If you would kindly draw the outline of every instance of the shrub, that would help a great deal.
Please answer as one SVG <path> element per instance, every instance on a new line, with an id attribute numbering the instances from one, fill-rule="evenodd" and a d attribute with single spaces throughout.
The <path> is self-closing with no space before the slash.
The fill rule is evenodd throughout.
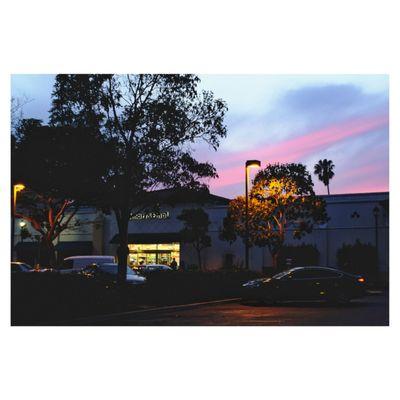
<path id="1" fill-rule="evenodd" d="M 305 244 L 304 243 L 300 245 L 289 245 L 283 246 L 279 254 L 278 261 L 278 265 L 280 269 L 284 269 L 288 267 L 297 267 L 311 265 L 319 265 L 319 260 L 320 254 L 318 250 L 315 245 Z M 291 258 L 291 263 L 289 266 L 287 262 Z"/>
<path id="2" fill-rule="evenodd" d="M 364 274 L 369 275 L 373 274 L 376 267 L 377 252 L 375 246 L 369 244 L 361 243 L 358 238 L 354 244 L 347 244 L 343 243 L 342 247 L 338 249 L 337 254 L 337 263 L 339 268 L 347 272 L 354 273 L 360 273 Z"/>

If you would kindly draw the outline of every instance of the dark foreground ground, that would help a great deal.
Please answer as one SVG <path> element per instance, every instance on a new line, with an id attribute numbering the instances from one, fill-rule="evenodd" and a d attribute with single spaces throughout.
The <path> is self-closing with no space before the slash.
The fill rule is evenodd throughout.
<path id="1" fill-rule="evenodd" d="M 11 325 L 46 325 L 57 324 L 61 321 L 70 320 L 82 317 L 115 313 L 153 307 L 202 302 L 238 297 L 241 284 L 259 275 L 248 271 L 230 272 L 226 270 L 212 273 L 188 272 L 153 273 L 147 277 L 147 284 L 139 286 L 124 285 L 119 286 L 109 282 L 105 282 L 100 279 L 88 279 L 78 274 L 69 274 L 65 275 L 45 273 L 13 274 L 11 281 Z"/>
<path id="2" fill-rule="evenodd" d="M 389 303 L 387 294 L 375 294 L 362 299 L 356 300 L 345 306 L 334 306 L 321 303 L 287 303 L 274 306 L 264 306 L 252 303 L 242 304 L 238 301 L 228 302 L 218 302 L 192 306 L 161 307 L 150 310 L 143 310 L 124 313 L 118 315 L 99 318 L 92 318 L 70 321 L 65 324 L 70 325 L 149 326 L 387 326 L 389 322 Z"/>
<path id="3" fill-rule="evenodd" d="M 146 284 L 139 287 L 120 286 L 94 279 L 87 279 L 82 276 L 39 273 L 25 274 L 13 274 L 11 282 L 11 325 L 142 325 L 146 326 L 203 325 L 310 325 L 388 325 L 388 297 L 382 292 L 353 302 L 345 306 L 335 306 L 322 303 L 288 303 L 275 306 L 264 306 L 254 303 L 241 304 L 239 300 L 241 284 L 256 276 L 248 271 L 228 272 L 220 271 L 211 273 L 185 272 L 151 274 Z M 228 302 L 223 300 L 237 298 Z M 93 316 L 104 316 L 99 318 Z"/>

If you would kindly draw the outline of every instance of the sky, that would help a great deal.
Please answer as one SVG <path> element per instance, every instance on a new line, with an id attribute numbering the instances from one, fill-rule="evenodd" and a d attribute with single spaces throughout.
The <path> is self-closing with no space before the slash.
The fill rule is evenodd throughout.
<path id="1" fill-rule="evenodd" d="M 216 152 L 203 143 L 193 147 L 198 161 L 211 161 L 215 166 L 220 178 L 209 181 L 210 191 L 215 194 L 232 198 L 244 192 L 244 164 L 247 159 L 259 159 L 263 168 L 268 163 L 299 162 L 305 164 L 311 174 L 316 161 L 326 158 L 332 160 L 335 165 L 335 175 L 330 184 L 330 194 L 389 191 L 389 80 L 387 75 L 201 75 L 200 88 L 214 92 L 215 97 L 221 98 L 227 103 L 228 111 L 226 115 L 227 137 L 221 140 L 220 147 Z M 23 118 L 37 118 L 47 122 L 51 101 L 51 94 L 55 75 L 12 75 L 11 80 L 11 96 L 31 99 L 23 108 Z M 313 175 L 316 194 L 326 194 L 326 187 Z"/>

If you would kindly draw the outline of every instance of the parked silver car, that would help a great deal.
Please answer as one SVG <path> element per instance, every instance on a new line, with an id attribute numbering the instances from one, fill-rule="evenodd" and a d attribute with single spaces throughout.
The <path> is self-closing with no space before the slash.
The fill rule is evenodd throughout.
<path id="1" fill-rule="evenodd" d="M 63 274 L 74 273 L 78 272 L 90 265 L 95 264 L 99 265 L 105 263 L 115 263 L 115 257 L 106 255 L 86 255 L 84 256 L 71 256 L 64 259 L 62 265 L 59 269 L 59 272 Z"/>
<path id="2" fill-rule="evenodd" d="M 103 279 L 107 280 L 110 278 L 115 281 L 117 276 L 118 270 L 118 264 L 114 263 L 104 263 L 99 265 L 94 264 L 83 269 L 81 273 L 87 277 Z M 138 285 L 146 283 L 146 278 L 140 275 L 136 272 L 131 269 L 132 268 L 127 267 L 126 282 L 129 284 Z"/>
<path id="3" fill-rule="evenodd" d="M 34 271 L 33 267 L 28 264 L 21 262 L 11 262 L 11 273 L 21 273 L 34 272 Z"/>
<path id="4" fill-rule="evenodd" d="M 37 266 L 33 267 L 26 263 L 22 262 L 11 262 L 11 272 L 14 273 L 34 273 L 32 272 L 41 273 L 54 273 L 58 272 L 54 269 L 49 267 L 50 268 L 45 268 Z"/>

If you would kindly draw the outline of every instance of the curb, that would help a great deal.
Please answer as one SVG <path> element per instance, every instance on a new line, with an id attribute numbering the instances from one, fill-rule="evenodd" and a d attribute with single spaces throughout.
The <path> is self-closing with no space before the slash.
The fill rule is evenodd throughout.
<path id="1" fill-rule="evenodd" d="M 51 323 L 44 322 L 43 325 L 51 325 L 55 326 L 62 325 L 74 325 L 78 323 L 82 323 L 87 322 L 89 325 L 95 322 L 105 321 L 119 317 L 145 313 L 149 313 L 159 311 L 168 310 L 172 310 L 187 309 L 199 307 L 204 305 L 208 305 L 228 303 L 232 303 L 236 302 L 240 300 L 240 298 L 230 298 L 228 299 L 218 300 L 186 304 L 157 307 L 152 307 L 144 309 L 135 310 L 116 313 L 102 315 L 98 315 L 90 317 L 82 317 L 70 320 L 59 321 Z"/>

